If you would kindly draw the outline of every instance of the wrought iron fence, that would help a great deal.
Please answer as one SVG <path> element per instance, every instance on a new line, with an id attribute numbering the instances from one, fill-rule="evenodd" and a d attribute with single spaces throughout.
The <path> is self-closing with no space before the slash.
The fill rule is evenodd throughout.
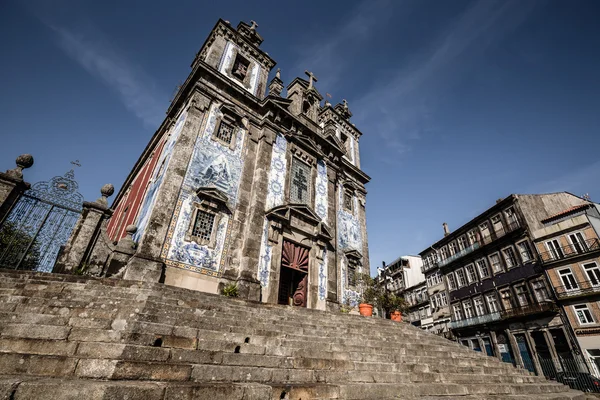
<path id="1" fill-rule="evenodd" d="M 468 326 L 482 324 L 495 321 L 501 319 L 501 316 L 499 312 L 495 312 L 483 315 L 456 321 L 453 321 L 448 324 L 449 329 L 453 329 L 460 328 Z"/>
<path id="2" fill-rule="evenodd" d="M 600 292 L 600 281 L 593 281 L 587 280 L 585 281 L 577 281 L 575 286 L 571 285 L 567 286 L 560 286 L 555 288 L 555 292 L 559 298 L 562 298 L 587 294 L 595 292 Z"/>
<path id="3" fill-rule="evenodd" d="M 588 253 L 593 251 L 600 250 L 600 243 L 597 238 L 593 238 L 587 240 L 578 242 L 567 246 L 562 247 L 549 251 L 540 253 L 540 258 L 543 263 L 548 263 L 567 258 L 573 257 L 579 255 Z"/>
<path id="4" fill-rule="evenodd" d="M 580 390 L 585 392 L 600 393 L 600 381 L 599 377 L 594 375 L 599 373 L 596 371 L 590 371 L 589 367 L 583 360 L 572 358 L 547 358 L 537 357 L 541 371 L 537 371 L 537 375 L 544 375 L 547 379 L 556 381 L 567 385 L 573 389 Z"/>
<path id="5" fill-rule="evenodd" d="M 520 316 L 524 316 L 537 313 L 549 311 L 557 311 L 557 307 L 555 303 L 551 302 L 540 302 L 542 303 L 533 304 L 511 308 L 505 309 L 500 312 L 502 318 L 508 318 Z"/>

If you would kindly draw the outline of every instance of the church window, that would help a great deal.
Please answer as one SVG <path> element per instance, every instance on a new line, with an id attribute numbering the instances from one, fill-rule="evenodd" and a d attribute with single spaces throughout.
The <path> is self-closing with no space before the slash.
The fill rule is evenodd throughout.
<path id="1" fill-rule="evenodd" d="M 311 179 L 311 167 L 303 162 L 296 158 L 293 158 L 291 169 L 290 200 L 293 203 L 302 203 L 307 204 L 309 203 L 311 186 L 310 183 Z"/>
<path id="2" fill-rule="evenodd" d="M 212 234 L 215 218 L 215 214 L 202 210 L 198 209 L 196 213 L 192 230 L 191 234 L 192 238 L 197 238 L 204 243 L 210 241 Z"/>
<path id="3" fill-rule="evenodd" d="M 248 73 L 250 62 L 239 54 L 237 54 L 231 72 L 233 76 L 243 82 Z"/>
<path id="4" fill-rule="evenodd" d="M 355 265 L 351 263 L 348 266 L 348 285 L 351 286 L 356 286 L 356 265 Z"/>
<path id="5" fill-rule="evenodd" d="M 344 209 L 349 211 L 352 212 L 353 208 L 352 206 L 353 200 L 351 192 L 348 190 L 344 190 L 343 199 L 343 205 Z"/>
<path id="6" fill-rule="evenodd" d="M 344 144 L 344 148 L 346 152 L 348 157 L 350 157 L 351 151 L 351 147 L 350 138 L 346 135 L 343 133 L 341 133 L 340 137 L 343 144 Z"/>
<path id="7" fill-rule="evenodd" d="M 223 121 L 222 121 L 219 126 L 217 132 L 216 131 L 215 137 L 222 142 L 228 145 L 230 145 L 233 137 L 234 129 L 232 125 Z"/>

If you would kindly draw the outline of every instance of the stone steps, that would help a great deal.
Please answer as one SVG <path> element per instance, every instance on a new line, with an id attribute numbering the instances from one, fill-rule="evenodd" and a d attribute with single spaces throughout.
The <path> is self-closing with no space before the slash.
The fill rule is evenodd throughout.
<path id="1" fill-rule="evenodd" d="M 126 281 L 0 270 L 0 376 L 4 377 L 0 388 L 9 387 L 11 399 L 147 398 L 152 399 L 313 399 L 464 398 L 548 398 L 583 399 L 582 394 L 457 344 L 429 334 L 407 324 L 343 314 L 248 302 L 156 284 Z"/>

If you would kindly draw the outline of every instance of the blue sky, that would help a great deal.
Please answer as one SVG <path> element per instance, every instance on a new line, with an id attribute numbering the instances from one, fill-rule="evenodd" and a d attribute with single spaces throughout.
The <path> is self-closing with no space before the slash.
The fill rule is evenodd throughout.
<path id="1" fill-rule="evenodd" d="M 0 2 L 0 119 L 1 123 L 0 169 L 12 168 L 14 158 L 25 151 L 33 154 L 37 163 L 24 174 L 31 183 L 65 173 L 76 158 L 83 164 L 75 172 L 86 200 L 97 199 L 101 185 L 110 181 L 118 188 L 161 121 L 177 84 L 185 80 L 192 60 L 219 16 L 235 25 L 240 21 L 254 19 L 264 40 L 262 47 L 276 60 L 286 84 L 309 68 L 318 78 L 317 89 L 332 94 L 334 103 L 346 98 L 354 115 L 352 121 L 362 130 L 361 153 L 362 168 L 371 176 L 367 206 L 371 269 L 404 254 L 415 254 L 442 237 L 442 221 L 456 228 L 510 193 L 536 193 L 566 190 L 579 195 L 589 193 L 593 200 L 600 201 L 600 136 L 597 131 L 600 125 L 600 1 L 559 1 L 445 1 L 433 0 L 293 2 L 271 1 L 179 1 L 7 0 Z"/>

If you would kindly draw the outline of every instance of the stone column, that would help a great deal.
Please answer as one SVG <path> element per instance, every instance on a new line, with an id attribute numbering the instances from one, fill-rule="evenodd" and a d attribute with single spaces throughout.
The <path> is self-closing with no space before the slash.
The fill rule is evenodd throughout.
<path id="1" fill-rule="evenodd" d="M 87 255 L 91 252 L 100 231 L 103 222 L 112 215 L 112 210 L 109 209 L 107 198 L 111 196 L 114 192 L 114 188 L 112 184 L 105 184 L 101 190 L 101 197 L 93 202 L 84 202 L 82 213 L 71 234 L 53 269 L 54 273 L 72 273 L 83 267 Z"/>
<path id="2" fill-rule="evenodd" d="M 135 253 L 136 246 L 132 237 L 136 232 L 138 228 L 134 225 L 130 225 L 126 227 L 127 235 L 120 239 L 115 249 L 109 257 L 102 275 L 109 277 L 114 275 L 118 275 L 125 272 L 125 267 L 130 259 Z"/>
<path id="3" fill-rule="evenodd" d="M 123 279 L 153 282 L 159 282 L 164 275 L 164 264 L 161 258 L 161 253 L 167 234 L 170 222 L 173 215 L 190 159 L 192 155 L 197 137 L 200 131 L 205 113 L 210 104 L 211 99 L 199 92 L 195 92 L 188 107 L 186 120 L 172 151 L 168 165 L 164 173 L 163 181 L 159 188 L 144 231 L 140 238 L 136 252 L 129 261 Z"/>
<path id="4" fill-rule="evenodd" d="M 334 249 L 327 252 L 328 261 L 327 294 L 326 302 L 328 311 L 338 311 L 339 303 L 339 296 L 338 289 L 340 286 L 338 274 L 339 269 L 337 228 L 338 191 L 337 181 L 338 183 L 338 171 L 331 163 L 327 163 L 328 187 L 328 218 L 327 222 L 333 236 L 332 243 Z"/>
<path id="5" fill-rule="evenodd" d="M 497 359 L 498 358 L 501 362 L 502 360 L 502 358 L 500 350 L 498 344 L 497 339 L 496 332 L 495 332 L 491 330 L 489 332 L 491 343 L 493 347 L 494 353 Z"/>
<path id="6" fill-rule="evenodd" d="M 273 145 L 276 133 L 270 127 L 265 126 L 257 144 L 253 144 L 256 149 L 255 161 L 253 170 L 245 169 L 239 198 L 243 198 L 244 192 L 250 197 L 248 217 L 242 240 L 242 246 L 238 282 L 241 297 L 256 301 L 261 300 L 261 286 L 257 278 L 258 266 L 265 215 L 266 199 L 268 191 L 268 183 Z M 277 256 L 273 246 L 273 260 Z M 247 180 L 252 176 L 251 183 Z"/>
<path id="7" fill-rule="evenodd" d="M 543 333 L 551 354 L 552 360 L 553 358 L 553 363 L 557 371 L 561 371 L 562 369 L 561 365 L 560 364 L 558 354 L 556 353 L 555 344 L 553 339 L 552 336 L 547 328 L 545 328 L 541 330 Z"/>
<path id="8" fill-rule="evenodd" d="M 35 161 L 30 154 L 24 154 L 17 157 L 16 162 L 17 167 L 13 170 L 9 170 L 4 173 L 0 172 L 0 226 L 26 189 L 30 189 L 30 184 L 24 181 L 22 170 L 31 167 Z"/>
<path id="9" fill-rule="evenodd" d="M 520 368 L 524 368 L 524 364 L 521 355 L 518 344 L 515 337 L 514 336 L 510 330 L 511 329 L 506 329 L 505 332 L 513 351 L 513 355 L 516 363 Z"/>
<path id="10" fill-rule="evenodd" d="M 543 376 L 543 371 L 539 362 L 538 355 L 534 340 L 532 338 L 529 330 L 525 330 L 525 336 L 530 350 L 532 362 L 533 362 L 535 370 L 536 370 L 537 374 Z"/>

